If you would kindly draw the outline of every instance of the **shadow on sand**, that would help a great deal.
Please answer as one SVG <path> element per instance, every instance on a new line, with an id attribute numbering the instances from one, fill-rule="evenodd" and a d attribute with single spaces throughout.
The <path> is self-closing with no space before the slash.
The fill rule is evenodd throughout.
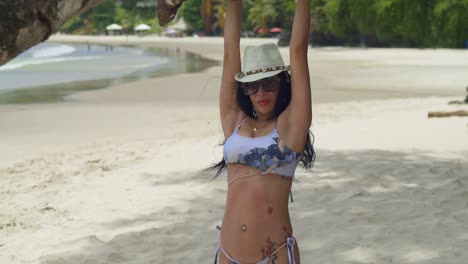
<path id="1" fill-rule="evenodd" d="M 341 264 L 346 263 L 396 263 L 401 264 L 420 263 L 465 263 L 468 256 L 468 160 L 431 157 L 422 152 L 399 152 L 375 150 L 359 151 L 320 151 L 313 172 L 298 169 L 296 175 L 301 183 L 293 184 L 294 203 L 289 204 L 294 233 L 300 247 L 301 263 Z M 148 223 L 157 222 L 159 226 L 120 234 L 105 242 L 94 236 L 89 236 L 57 246 L 74 250 L 41 257 L 39 263 L 172 263 L 212 263 L 218 237 L 215 227 L 221 223 L 225 199 L 225 179 L 209 182 L 210 177 L 201 177 L 195 173 L 190 175 L 179 175 L 175 181 L 159 182 L 154 180 L 161 175 L 144 175 L 150 184 L 181 184 L 183 180 L 194 180 L 193 184 L 206 184 L 206 192 L 203 196 L 186 199 L 187 206 L 182 208 L 169 204 L 161 211 L 144 214 L 134 219 L 116 219 L 104 224 L 106 229 L 144 226 Z"/>

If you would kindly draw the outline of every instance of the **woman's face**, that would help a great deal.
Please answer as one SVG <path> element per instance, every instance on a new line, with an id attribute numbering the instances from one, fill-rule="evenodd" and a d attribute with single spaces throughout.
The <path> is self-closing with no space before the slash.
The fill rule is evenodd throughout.
<path id="1" fill-rule="evenodd" d="M 263 114 L 269 114 L 273 112 L 277 101 L 280 87 L 280 77 L 277 75 L 265 78 L 257 81 L 244 84 L 242 89 L 246 92 L 249 93 L 249 97 L 253 105 L 256 112 Z"/>

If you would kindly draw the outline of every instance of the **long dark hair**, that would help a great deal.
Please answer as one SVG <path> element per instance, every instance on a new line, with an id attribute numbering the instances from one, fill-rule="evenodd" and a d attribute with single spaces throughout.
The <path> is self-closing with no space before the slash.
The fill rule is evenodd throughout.
<path id="1" fill-rule="evenodd" d="M 291 100 L 291 87 L 290 74 L 285 71 L 278 74 L 280 78 L 280 88 L 277 101 L 274 110 L 276 118 L 286 109 L 289 104 Z M 309 130 L 305 147 L 300 163 L 301 167 L 307 169 L 311 169 L 315 160 L 316 156 L 313 145 L 314 137 L 311 131 Z M 240 83 L 238 83 L 237 94 L 237 102 L 240 107 L 245 114 L 251 118 L 256 119 L 255 111 L 253 105 L 249 96 L 244 94 L 240 86 Z M 217 177 L 226 169 L 227 165 L 225 162 L 224 157 L 221 161 L 203 170 L 204 173 L 208 173 L 215 172 L 214 177 L 210 180 L 213 180 Z M 226 140 L 217 145 L 219 146 L 223 146 Z"/>

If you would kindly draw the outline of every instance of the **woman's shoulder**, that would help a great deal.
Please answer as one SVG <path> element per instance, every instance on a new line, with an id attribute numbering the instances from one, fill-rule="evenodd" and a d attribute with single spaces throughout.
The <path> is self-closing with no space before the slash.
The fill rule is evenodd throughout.
<path id="1" fill-rule="evenodd" d="M 243 120 L 247 118 L 247 116 L 243 111 L 239 111 L 234 113 L 233 114 L 230 118 L 225 118 L 227 119 L 223 121 L 227 123 L 224 133 L 226 139 L 231 135 L 240 124 Z"/>

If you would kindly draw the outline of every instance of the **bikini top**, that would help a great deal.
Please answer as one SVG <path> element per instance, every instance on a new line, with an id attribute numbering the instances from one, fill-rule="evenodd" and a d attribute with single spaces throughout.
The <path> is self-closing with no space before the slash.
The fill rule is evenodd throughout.
<path id="1" fill-rule="evenodd" d="M 299 152 L 294 152 L 286 146 L 284 146 L 284 150 L 281 150 L 278 144 L 280 140 L 277 130 L 277 120 L 275 120 L 275 126 L 272 132 L 267 135 L 253 138 L 239 135 L 238 131 L 247 118 L 246 116 L 225 143 L 223 151 L 225 163 L 238 163 L 243 164 L 260 169 L 262 174 L 273 173 L 294 178 L 295 170 L 303 154 Z"/>

